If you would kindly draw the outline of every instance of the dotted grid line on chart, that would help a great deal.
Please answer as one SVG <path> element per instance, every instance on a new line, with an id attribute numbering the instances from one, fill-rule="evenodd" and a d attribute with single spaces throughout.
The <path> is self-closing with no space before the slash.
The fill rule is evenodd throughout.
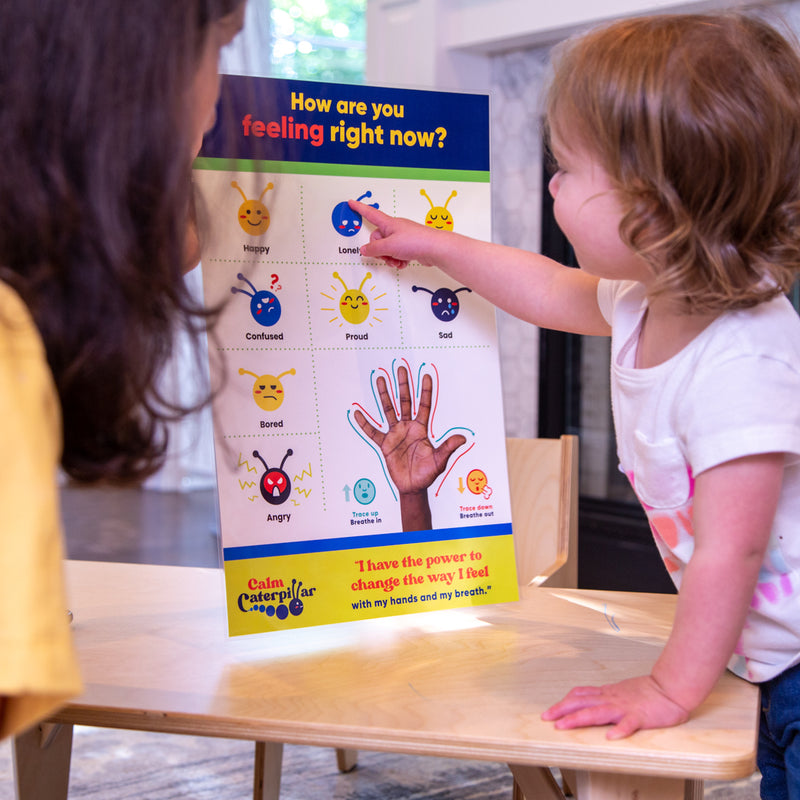
<path id="1" fill-rule="evenodd" d="M 350 352 L 387 351 L 395 352 L 401 347 L 397 346 L 365 345 L 345 347 L 341 346 L 330 346 L 314 348 L 265 346 L 258 347 L 218 347 L 217 352 L 260 351 L 279 349 L 283 351 L 308 351 L 319 352 L 342 351 Z M 438 344 L 434 345 L 415 345 L 409 348 L 414 351 L 423 350 L 434 350 L 438 351 L 445 350 L 487 350 L 492 348 L 490 344 L 474 345 Z"/>
<path id="2" fill-rule="evenodd" d="M 305 216 L 304 192 L 305 186 L 301 183 L 299 187 L 299 225 L 305 287 L 307 323 L 312 347 L 308 349 L 314 352 L 318 349 L 314 347 L 311 304 L 311 292 L 309 282 L 309 265 L 308 261 Z M 317 453 L 323 454 L 320 417 L 319 384 L 316 367 L 316 359 L 312 354 L 311 363 L 314 410 L 316 425 Z M 325 459 L 320 457 L 318 464 L 320 470 L 319 483 L 322 507 L 323 512 L 327 511 L 327 501 L 326 484 L 324 467 Z"/>
<path id="3" fill-rule="evenodd" d="M 314 411 L 316 418 L 316 434 L 318 445 L 318 453 L 322 454 L 322 442 L 320 418 L 319 397 L 319 384 L 316 367 L 316 358 L 312 357 L 311 359 L 312 379 L 314 387 Z M 325 460 L 321 457 L 319 461 L 320 475 L 320 484 L 321 498 L 323 511 L 327 511 L 327 502 L 325 472 L 324 468 Z"/>
<path id="4" fill-rule="evenodd" d="M 302 258 L 304 262 L 307 262 L 307 246 L 305 232 L 305 226 L 304 213 L 305 209 L 304 202 L 304 190 L 305 186 L 301 183 L 299 186 L 299 214 L 301 237 Z"/>
<path id="5" fill-rule="evenodd" d="M 298 262 L 295 260 L 273 260 L 254 254 L 252 258 L 242 258 L 238 259 L 230 258 L 212 258 L 206 259 L 206 263 L 232 264 L 265 265 L 277 265 L 281 266 L 285 265 L 292 266 L 296 266 Z"/>
<path id="6" fill-rule="evenodd" d="M 305 210 L 304 199 L 304 185 L 300 183 L 299 190 L 299 219 L 300 239 L 302 255 L 303 273 L 305 285 L 306 311 L 307 324 L 312 345 L 313 350 L 313 330 L 311 322 L 311 306 L 307 252 L 307 248 L 305 230 L 305 221 L 304 214 Z M 316 392 L 316 380 L 315 382 L 315 394 Z"/>
<path id="7" fill-rule="evenodd" d="M 284 438 L 288 435 L 284 432 L 278 433 L 269 433 L 259 432 L 257 433 L 226 434 L 222 437 L 225 439 L 237 439 L 260 438 Z M 296 431 L 290 434 L 291 436 L 306 437 L 314 436 L 319 431 L 310 431 L 306 432 Z"/>
<path id="8" fill-rule="evenodd" d="M 262 265 L 267 266 L 285 266 L 296 267 L 301 264 L 307 266 L 331 266 L 336 267 L 342 265 L 343 260 L 319 261 L 309 261 L 287 260 L 275 261 L 257 256 L 251 259 L 226 259 L 214 258 L 206 259 L 206 263 Z M 380 265 L 382 262 L 378 259 L 364 260 L 364 266 L 375 265 Z"/>
<path id="9" fill-rule="evenodd" d="M 404 314 L 399 314 L 399 329 L 401 342 L 405 345 Z M 393 216 L 397 216 L 397 192 L 396 187 L 392 186 L 392 208 Z M 395 269 L 395 278 L 396 294 L 398 298 L 401 292 L 400 275 L 400 269 Z"/>

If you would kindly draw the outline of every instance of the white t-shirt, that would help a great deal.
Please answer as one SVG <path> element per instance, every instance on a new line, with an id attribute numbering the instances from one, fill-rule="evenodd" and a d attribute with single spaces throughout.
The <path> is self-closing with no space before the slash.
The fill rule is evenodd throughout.
<path id="1" fill-rule="evenodd" d="M 600 309 L 612 327 L 611 390 L 620 468 L 628 477 L 647 514 L 657 546 L 677 588 L 694 549 L 692 514 L 695 476 L 712 467 L 743 456 L 771 452 L 786 452 L 783 486 L 771 536 L 744 628 L 729 667 L 738 675 L 759 683 L 800 662 L 800 317 L 785 297 L 781 296 L 748 310 L 725 312 L 673 358 L 647 370 L 634 368 L 639 333 L 646 305 L 645 291 L 640 283 L 601 280 L 597 291 Z"/>

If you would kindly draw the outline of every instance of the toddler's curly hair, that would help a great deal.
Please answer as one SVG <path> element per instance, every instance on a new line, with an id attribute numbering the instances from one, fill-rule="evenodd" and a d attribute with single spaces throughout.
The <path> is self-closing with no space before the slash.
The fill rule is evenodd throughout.
<path id="1" fill-rule="evenodd" d="M 624 242 L 647 260 L 657 278 L 653 292 L 681 298 L 692 312 L 709 312 L 752 306 L 789 289 L 800 266 L 800 57 L 794 41 L 757 17 L 734 13 L 714 15 L 661 15 L 629 19 L 596 29 L 564 44 L 556 55 L 554 76 L 547 95 L 546 130 L 568 146 L 595 156 L 617 185 L 625 214 L 619 229 Z"/>

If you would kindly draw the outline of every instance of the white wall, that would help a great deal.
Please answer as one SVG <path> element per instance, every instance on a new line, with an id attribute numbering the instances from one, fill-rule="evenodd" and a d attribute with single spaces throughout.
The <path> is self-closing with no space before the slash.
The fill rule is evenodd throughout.
<path id="1" fill-rule="evenodd" d="M 487 91 L 489 70 L 486 57 L 513 49 L 551 44 L 585 26 L 616 18 L 652 12 L 694 11 L 747 5 L 737 0 L 602 0 L 504 0 L 367 0 L 367 83 L 453 90 Z"/>

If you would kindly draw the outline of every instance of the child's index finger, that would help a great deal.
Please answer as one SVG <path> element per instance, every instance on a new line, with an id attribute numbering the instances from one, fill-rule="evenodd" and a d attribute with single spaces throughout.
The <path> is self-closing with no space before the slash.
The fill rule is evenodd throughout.
<path id="1" fill-rule="evenodd" d="M 389 217 L 378 209 L 373 206 L 363 203 L 357 200 L 350 199 L 348 202 L 350 209 L 358 213 L 370 223 L 377 226 L 384 220 Z"/>

